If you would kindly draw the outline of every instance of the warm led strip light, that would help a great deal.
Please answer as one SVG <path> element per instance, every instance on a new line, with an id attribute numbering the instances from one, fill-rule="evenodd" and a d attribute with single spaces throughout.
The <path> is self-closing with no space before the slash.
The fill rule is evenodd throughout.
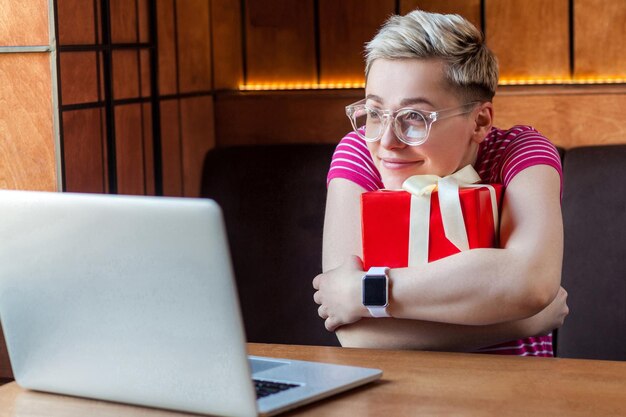
<path id="1" fill-rule="evenodd" d="M 291 90 L 345 89 L 361 89 L 365 87 L 365 82 L 313 83 L 267 83 L 245 84 L 239 85 L 239 90 L 244 91 L 268 91 Z M 621 78 L 613 77 L 611 78 L 578 78 L 572 79 L 552 78 L 530 79 L 500 79 L 499 85 L 507 86 L 508 85 L 571 85 L 626 84 L 626 78 Z"/>
<path id="2" fill-rule="evenodd" d="M 503 79 L 499 80 L 499 85 L 580 85 L 595 84 L 593 85 L 602 84 L 621 84 L 626 83 L 626 78 L 619 78 L 615 77 L 605 78 L 592 78 L 594 77 L 584 78 L 581 77 L 572 79 L 554 78 L 526 79 Z"/>
<path id="3" fill-rule="evenodd" d="M 329 89 L 356 89 L 365 87 L 365 82 L 339 82 L 337 83 L 270 83 L 248 84 L 239 85 L 239 89 L 245 91 L 255 91 L 278 90 L 306 90 Z"/>

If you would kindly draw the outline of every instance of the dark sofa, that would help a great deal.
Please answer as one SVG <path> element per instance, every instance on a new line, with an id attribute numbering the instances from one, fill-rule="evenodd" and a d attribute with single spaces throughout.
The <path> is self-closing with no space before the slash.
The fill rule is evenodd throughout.
<path id="1" fill-rule="evenodd" d="M 325 330 L 312 298 L 311 279 L 321 271 L 322 233 L 326 190 L 325 179 L 334 145 L 298 145 L 261 145 L 214 149 L 206 156 L 203 175 L 202 195 L 216 200 L 223 208 L 226 221 L 248 340 L 254 342 L 327 345 L 339 345 L 335 336 Z M 565 247 L 562 282 L 569 293 L 570 314 L 557 335 L 557 355 L 563 357 L 626 360 L 626 145 L 577 148 L 561 152 L 564 165 L 563 211 L 565 232 Z"/>

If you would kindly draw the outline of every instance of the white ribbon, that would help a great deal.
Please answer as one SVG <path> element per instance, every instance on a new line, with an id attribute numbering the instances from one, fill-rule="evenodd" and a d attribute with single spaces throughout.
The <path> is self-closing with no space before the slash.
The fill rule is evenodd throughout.
<path id="1" fill-rule="evenodd" d="M 435 175 L 416 175 L 409 178 L 403 183 L 402 188 L 412 194 L 411 198 L 408 266 L 414 266 L 428 263 L 429 241 L 429 228 L 431 195 L 433 191 L 438 190 L 441 215 L 446 238 L 461 251 L 469 250 L 469 242 L 462 212 L 459 194 L 459 188 L 476 188 L 487 187 L 490 191 L 495 236 L 497 236 L 498 228 L 498 208 L 495 190 L 490 184 L 475 184 L 481 180 L 479 176 L 471 165 L 468 165 L 453 174 L 442 178 Z"/>

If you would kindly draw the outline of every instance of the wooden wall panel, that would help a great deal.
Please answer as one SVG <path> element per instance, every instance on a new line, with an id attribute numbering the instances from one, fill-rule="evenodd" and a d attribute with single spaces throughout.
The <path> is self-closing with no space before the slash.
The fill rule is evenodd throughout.
<path id="1" fill-rule="evenodd" d="M 575 0 L 574 5 L 574 54 L 575 58 L 574 75 L 578 77 L 626 77 L 626 2 L 609 0 Z"/>
<path id="2" fill-rule="evenodd" d="M 216 97 L 215 109 L 217 146 L 286 143 L 337 143 L 351 128 L 342 108 L 364 96 L 362 90 L 347 90 L 335 92 L 283 92 L 224 94 Z M 623 116 L 623 110 L 626 106 L 626 86 L 588 88 L 590 87 L 501 87 L 495 98 L 495 126 L 505 129 L 516 124 L 529 124 L 537 128 L 559 146 L 569 147 L 602 144 L 626 144 L 626 120 Z M 315 115 L 317 122 L 313 122 L 309 115 Z"/>
<path id="3" fill-rule="evenodd" d="M 219 146 L 284 143 L 336 143 L 352 128 L 345 114 L 344 107 L 364 97 L 364 90 L 340 90 L 335 92 L 323 91 L 280 93 L 252 93 L 221 95 L 216 97 L 216 135 Z"/>
<path id="4" fill-rule="evenodd" d="M 623 109 L 626 108 L 626 87 L 608 87 L 592 89 L 584 87 L 572 88 L 558 92 L 554 88 L 538 89 L 528 89 L 512 88 L 504 89 L 496 95 L 494 102 L 496 127 L 505 128 L 518 124 L 532 125 L 557 145 L 567 148 L 585 145 L 626 144 L 626 120 Z"/>
<path id="5" fill-rule="evenodd" d="M 48 0 L 2 0 L 0 7 L 0 46 L 18 46 L 41 45 L 49 45 Z"/>
<path id="6" fill-rule="evenodd" d="M 478 28 L 481 29 L 482 22 L 481 19 L 481 0 L 400 0 L 400 13 L 403 15 L 408 13 L 413 10 L 418 8 L 426 11 L 447 14 L 458 14 L 466 18 Z"/>
<path id="7" fill-rule="evenodd" d="M 162 100 L 160 110 L 161 118 L 161 134 L 163 193 L 166 196 L 183 196 L 182 162 L 182 149 L 180 133 L 179 100 Z"/>
<path id="8" fill-rule="evenodd" d="M 152 95 L 151 88 L 151 73 L 150 52 L 147 50 L 139 50 L 140 62 L 140 97 L 149 97 Z"/>
<path id="9" fill-rule="evenodd" d="M 139 42 L 144 43 L 150 42 L 150 36 L 149 7 L 149 0 L 137 0 L 138 7 L 137 5 L 139 32 Z"/>
<path id="10" fill-rule="evenodd" d="M 95 102 L 98 101 L 98 86 L 97 65 L 96 52 L 64 52 L 57 55 L 60 62 L 60 76 L 61 100 L 63 105 Z"/>
<path id="11" fill-rule="evenodd" d="M 506 1 L 496 0 L 484 0 L 486 11 L 486 26 L 485 30 L 488 44 L 498 57 L 500 65 L 500 79 L 531 78 L 570 78 L 569 43 L 569 0 L 510 0 Z"/>
<path id="12" fill-rule="evenodd" d="M 138 40 L 137 34 L 138 30 L 137 5 L 137 0 L 110 0 L 111 34 L 111 39 L 113 43 L 136 43 Z"/>
<path id="13" fill-rule="evenodd" d="M 93 1 L 77 0 L 57 0 L 57 19 L 58 41 L 60 45 L 95 44 L 96 42 L 95 13 Z"/>
<path id="14" fill-rule="evenodd" d="M 148 103 L 143 103 L 141 106 L 141 117 L 143 122 L 142 129 L 142 134 L 144 149 L 144 179 L 145 195 L 155 195 L 156 193 L 155 183 L 154 160 L 153 130 L 152 127 L 152 105 Z"/>
<path id="15" fill-rule="evenodd" d="M 199 197 L 201 188 L 202 169 L 205 155 L 211 149 L 215 146 L 214 123 L 214 114 L 213 97 L 209 96 L 204 96 L 184 99 L 180 100 L 181 112 L 182 149 L 184 196 L 189 197 Z"/>
<path id="16" fill-rule="evenodd" d="M 320 64 L 320 83 L 350 82 L 355 83 L 362 83 L 364 79 L 364 44 L 372 38 L 382 23 L 387 17 L 395 12 L 395 0 L 319 0 Z"/>
<path id="17" fill-rule="evenodd" d="M 9 54 L 0 54 L 0 86 L 2 95 L 0 109 L 0 189 L 17 189 L 53 191 L 57 189 L 57 183 L 53 124 L 52 93 L 50 63 L 49 53 L 34 53 L 22 54 L 13 53 Z"/>
<path id="18" fill-rule="evenodd" d="M 180 93 L 207 91 L 212 88 L 211 63 L 210 25 L 209 0 L 177 0 L 176 4 L 177 18 L 178 61 L 179 81 Z"/>
<path id="19" fill-rule="evenodd" d="M 246 21 L 246 83 L 253 84 L 275 82 L 300 83 L 317 83 L 314 17 L 313 1 L 309 0 L 298 1 L 288 0 L 247 0 Z"/>
<path id="20" fill-rule="evenodd" d="M 130 50 L 115 50 L 112 52 L 113 82 L 113 96 L 115 100 L 132 98 L 136 98 L 140 96 L 140 87 L 139 70 L 140 68 L 138 60 L 139 59 L 137 50 L 128 49 Z"/>
<path id="21" fill-rule="evenodd" d="M 177 71 L 175 31 L 174 12 L 174 0 L 157 0 L 157 20 L 158 26 L 157 30 L 158 42 L 158 62 L 159 92 L 163 95 L 173 94 L 177 93 Z"/>
<path id="22" fill-rule="evenodd" d="M 211 0 L 211 20 L 212 38 L 213 66 L 214 88 L 218 90 L 223 89 L 237 89 L 243 82 L 243 56 L 242 45 L 241 2 L 229 0 Z"/>
<path id="23" fill-rule="evenodd" d="M 104 152 L 105 146 L 101 128 L 103 122 L 104 110 L 99 108 L 63 112 L 62 116 L 64 145 L 63 150 L 65 191 L 100 193 L 105 192 L 105 161 Z"/>
<path id="24" fill-rule="evenodd" d="M 140 195 L 145 194 L 145 170 L 143 136 L 143 122 L 140 104 L 131 104 L 129 105 L 119 105 L 115 107 L 115 119 L 116 135 L 115 136 L 117 176 L 118 194 L 124 194 Z"/>

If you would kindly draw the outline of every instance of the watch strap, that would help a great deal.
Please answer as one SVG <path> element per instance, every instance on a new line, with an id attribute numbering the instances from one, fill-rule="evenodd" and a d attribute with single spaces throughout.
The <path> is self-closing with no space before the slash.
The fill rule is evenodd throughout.
<path id="1" fill-rule="evenodd" d="M 391 317 L 387 310 L 387 307 L 367 307 L 368 310 L 371 316 L 375 318 Z"/>

